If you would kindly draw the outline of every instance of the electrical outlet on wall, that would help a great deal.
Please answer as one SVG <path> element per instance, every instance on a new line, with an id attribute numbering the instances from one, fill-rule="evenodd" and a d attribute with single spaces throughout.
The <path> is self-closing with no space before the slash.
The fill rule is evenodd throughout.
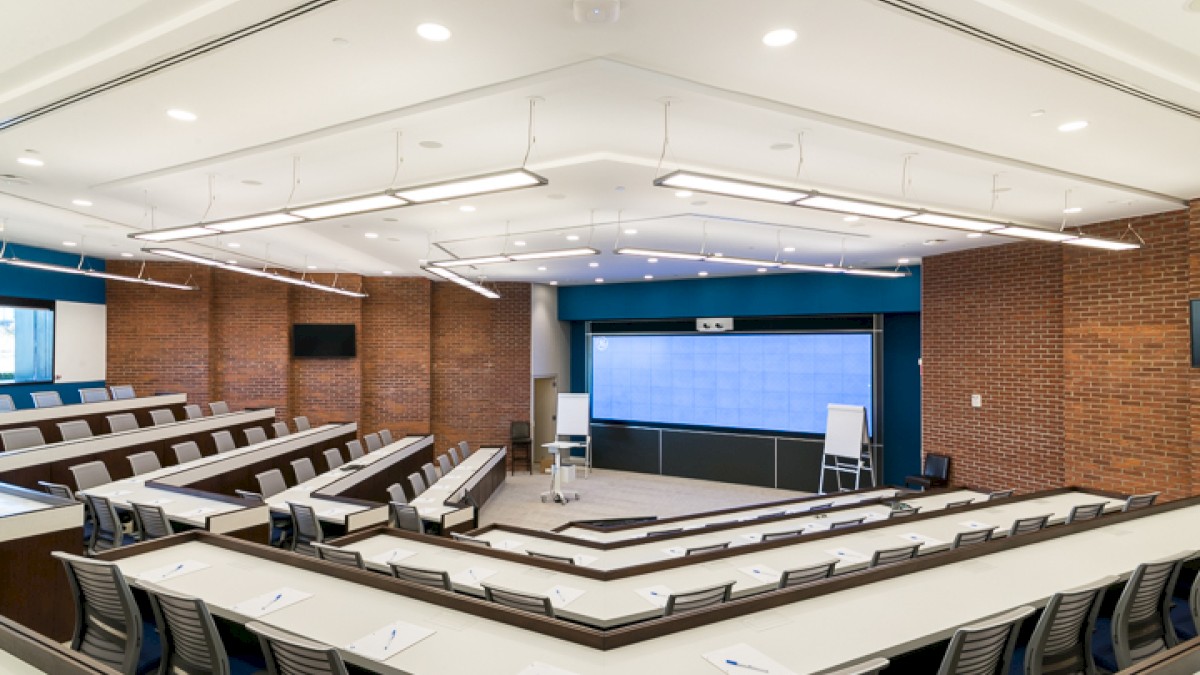
<path id="1" fill-rule="evenodd" d="M 982 408 L 982 394 L 971 394 L 971 406 L 974 408 Z"/>

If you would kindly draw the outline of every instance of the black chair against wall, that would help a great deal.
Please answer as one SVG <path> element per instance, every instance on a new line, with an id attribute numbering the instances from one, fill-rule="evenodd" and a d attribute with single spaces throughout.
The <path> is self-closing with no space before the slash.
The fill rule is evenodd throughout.
<path id="1" fill-rule="evenodd" d="M 947 486 L 950 467 L 950 456 L 930 453 L 926 455 L 921 475 L 917 476 L 906 476 L 905 481 L 906 486 L 915 486 L 925 490 L 933 488 Z"/>
<path id="2" fill-rule="evenodd" d="M 510 425 L 510 443 L 508 448 L 511 458 L 511 473 L 515 473 L 518 461 L 522 460 L 526 463 L 529 473 L 533 474 L 532 443 L 530 425 L 529 421 L 512 421 Z"/>

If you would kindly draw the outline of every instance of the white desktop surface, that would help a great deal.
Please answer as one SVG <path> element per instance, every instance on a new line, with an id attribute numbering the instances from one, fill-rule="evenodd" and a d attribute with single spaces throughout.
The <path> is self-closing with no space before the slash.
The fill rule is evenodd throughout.
<path id="1" fill-rule="evenodd" d="M 491 459 L 505 449 L 501 447 L 481 447 L 461 462 L 420 495 L 409 502 L 417 510 L 422 519 L 435 521 L 456 508 L 445 505 L 445 501 L 460 491 L 480 469 L 486 466 Z"/>
<path id="2" fill-rule="evenodd" d="M 0 491 L 0 518 L 22 514 L 52 508 L 54 505 L 18 495 Z"/>
<path id="3" fill-rule="evenodd" d="M 0 651 L 0 673 L 4 673 L 4 675 L 44 675 L 44 671 L 37 669 L 25 662 L 6 652 Z"/>
<path id="4" fill-rule="evenodd" d="M 64 420 L 81 418 L 89 415 L 102 414 L 112 414 L 144 409 L 162 408 L 186 404 L 187 394 L 168 394 L 159 396 L 149 396 L 126 399 L 74 404 L 44 408 L 32 408 L 0 412 L 0 424 L 8 426 L 24 423 L 32 424 L 41 421 L 60 419 Z"/>
<path id="5" fill-rule="evenodd" d="M 536 660 L 583 675 L 713 675 L 714 669 L 701 655 L 740 643 L 749 645 L 798 673 L 811 673 L 878 655 L 892 656 L 949 636 L 956 627 L 1023 605 L 1042 605 L 1054 593 L 1110 575 L 1126 576 L 1137 564 L 1200 546 L 1200 532 L 1193 526 L 1200 514 L 1198 505 L 1099 528 L 869 584 L 603 652 L 485 619 L 192 541 L 117 561 L 130 575 L 193 558 L 213 565 L 207 569 L 160 583 L 168 588 L 206 598 L 215 613 L 230 616 L 229 608 L 246 599 L 285 585 L 314 594 L 313 598 L 265 616 L 262 622 L 341 647 L 397 619 L 437 630 L 433 636 L 371 668 L 387 673 L 414 673 L 515 675 Z"/>

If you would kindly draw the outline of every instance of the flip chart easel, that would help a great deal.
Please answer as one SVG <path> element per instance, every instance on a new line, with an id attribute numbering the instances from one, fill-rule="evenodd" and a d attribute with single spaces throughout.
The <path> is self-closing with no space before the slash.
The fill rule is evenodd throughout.
<path id="1" fill-rule="evenodd" d="M 827 422 L 819 488 L 819 493 L 826 493 L 824 485 L 826 472 L 833 472 L 837 480 L 837 491 L 862 488 L 863 473 L 870 473 L 870 486 L 875 487 L 874 465 L 867 429 L 865 407 L 829 403 L 827 415 Z M 853 488 L 844 488 L 842 479 L 845 474 L 854 474 Z"/>

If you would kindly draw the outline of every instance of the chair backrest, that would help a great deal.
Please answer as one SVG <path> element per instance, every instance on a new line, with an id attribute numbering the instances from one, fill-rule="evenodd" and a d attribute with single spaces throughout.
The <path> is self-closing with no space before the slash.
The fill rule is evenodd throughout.
<path id="1" fill-rule="evenodd" d="M 272 469 L 256 474 L 255 478 L 260 488 L 260 492 L 266 499 L 287 490 L 287 486 L 282 473 L 279 469 Z"/>
<path id="2" fill-rule="evenodd" d="M 155 426 L 169 424 L 173 423 L 177 421 L 173 412 L 169 409 L 158 409 L 150 410 L 149 413 L 153 425 Z"/>
<path id="3" fill-rule="evenodd" d="M 432 485 L 436 483 L 439 478 L 432 463 L 424 463 L 421 468 L 428 485 Z"/>
<path id="4" fill-rule="evenodd" d="M 259 622 L 252 622 L 245 624 L 247 629 L 258 635 L 269 673 L 273 675 L 348 675 L 346 667 L 338 651 L 335 647 L 305 639 L 275 629 Z"/>
<path id="5" fill-rule="evenodd" d="M 879 673 L 890 665 L 889 659 L 881 657 L 862 662 L 834 671 L 827 671 L 824 675 L 875 675 Z"/>
<path id="6" fill-rule="evenodd" d="M 1150 506 L 1154 504 L 1159 492 L 1134 495 L 1128 497 L 1122 511 L 1129 511 Z"/>
<path id="7" fill-rule="evenodd" d="M 400 529 L 417 533 L 424 533 L 424 524 L 416 508 L 410 505 L 396 502 L 389 502 L 389 508 L 393 526 Z"/>
<path id="8" fill-rule="evenodd" d="M 491 541 L 480 539 L 452 532 L 451 534 L 452 540 L 463 543 L 488 548 L 492 548 Z"/>
<path id="9" fill-rule="evenodd" d="M 346 445 L 349 457 L 352 462 L 363 457 L 365 455 L 362 444 L 358 439 L 354 439 L 347 442 Z"/>
<path id="10" fill-rule="evenodd" d="M 261 493 L 239 489 L 235 489 L 234 491 L 237 496 L 250 501 L 256 504 L 264 504 L 265 500 Z"/>
<path id="11" fill-rule="evenodd" d="M 339 449 L 337 448 L 330 448 L 323 451 L 323 456 L 326 462 L 328 470 L 331 471 L 343 465 L 344 461 Z"/>
<path id="12" fill-rule="evenodd" d="M 453 592 L 453 587 L 448 573 L 443 570 L 437 570 L 408 566 L 393 562 L 388 564 L 393 577 L 424 586 Z"/>
<path id="13" fill-rule="evenodd" d="M 215 401 L 208 404 L 212 415 L 219 415 L 228 414 L 230 410 L 228 404 L 223 401 Z"/>
<path id="14" fill-rule="evenodd" d="M 311 544 L 323 542 L 324 538 L 323 531 L 314 509 L 306 505 L 292 502 L 287 503 L 292 514 L 293 524 L 293 534 L 291 550 L 303 553 L 316 554 Z"/>
<path id="15" fill-rule="evenodd" d="M 152 504 L 131 503 L 141 540 L 142 541 L 173 535 L 173 527 L 161 506 Z"/>
<path id="16" fill-rule="evenodd" d="M 314 542 L 312 545 L 316 551 L 319 559 L 347 566 L 365 570 L 365 563 L 362 554 L 357 551 L 350 551 L 334 546 Z"/>
<path id="17" fill-rule="evenodd" d="M 1071 510 L 1065 524 L 1070 524 L 1074 522 L 1090 520 L 1098 517 L 1104 513 L 1106 503 L 1095 503 L 1075 506 Z"/>
<path id="18" fill-rule="evenodd" d="M 869 566 L 873 568 L 897 563 L 914 558 L 917 554 L 920 544 L 913 544 L 894 548 L 876 550 L 873 555 Z"/>
<path id="19" fill-rule="evenodd" d="M 389 445 L 393 443 L 394 439 L 392 434 L 390 430 L 386 429 L 381 429 L 378 433 L 380 438 L 384 445 Z"/>
<path id="20" fill-rule="evenodd" d="M 1030 638 L 1025 652 L 1024 669 L 1025 675 L 1042 675 L 1046 672 L 1057 673 L 1063 672 L 1096 673 L 1092 646 L 1092 637 L 1097 617 L 1106 589 L 1119 578 L 1112 576 L 1082 587 L 1056 593 L 1048 602 Z"/>
<path id="21" fill-rule="evenodd" d="M 35 408 L 45 408 L 61 406 L 63 405 L 60 395 L 57 391 L 47 391 L 43 392 L 34 392 L 30 394 Z"/>
<path id="22" fill-rule="evenodd" d="M 104 462 L 97 460 L 69 467 L 76 484 L 76 491 L 83 490 L 113 482 L 110 474 Z"/>
<path id="23" fill-rule="evenodd" d="M 0 431 L 0 442 L 3 442 L 4 450 L 9 451 L 38 446 L 45 445 L 45 439 L 40 429 L 36 427 L 23 427 Z"/>
<path id="24" fill-rule="evenodd" d="M 311 429 L 310 422 L 306 416 L 298 416 L 294 418 L 294 423 L 297 431 L 303 431 Z"/>
<path id="25" fill-rule="evenodd" d="M 454 467 L 448 454 L 438 455 L 437 460 L 442 472 L 443 476 L 452 471 Z"/>
<path id="26" fill-rule="evenodd" d="M 286 423 L 287 422 L 277 421 L 272 424 L 272 430 L 275 438 L 281 438 L 289 435 L 290 431 Z"/>
<path id="27" fill-rule="evenodd" d="M 1014 493 L 1015 489 L 1005 489 L 1007 490 L 994 491 L 989 494 L 987 500 L 991 501 L 1011 497 Z"/>
<path id="28" fill-rule="evenodd" d="M 1023 518 L 1014 521 L 1008 535 L 1013 536 L 1035 532 L 1044 528 L 1047 524 L 1050 514 Z"/>
<path id="29" fill-rule="evenodd" d="M 158 672 L 212 675 L 229 675 L 230 668 L 224 645 L 210 611 L 202 599 L 177 594 L 143 581 L 142 587 L 146 590 L 154 616 L 162 647 L 163 662 Z"/>
<path id="30" fill-rule="evenodd" d="M 79 392 L 81 403 L 90 403 L 107 401 L 111 400 L 107 389 L 103 387 L 97 388 L 80 388 Z"/>
<path id="31" fill-rule="evenodd" d="M 854 527 L 862 524 L 865 518 L 855 518 L 857 519 L 852 519 L 836 522 L 830 525 L 830 530 L 840 530 Z"/>
<path id="32" fill-rule="evenodd" d="M 189 420 L 202 418 L 204 416 L 201 407 L 196 404 L 188 404 L 184 406 L 185 417 Z"/>
<path id="33" fill-rule="evenodd" d="M 0 394 L 0 412 L 7 412 L 16 410 L 16 407 L 10 394 Z"/>
<path id="34" fill-rule="evenodd" d="M 944 480 L 948 478 L 950 462 L 950 456 L 930 453 L 926 455 L 922 473 L 922 477 Z"/>
<path id="35" fill-rule="evenodd" d="M 424 492 L 427 488 L 421 474 L 414 472 L 407 477 L 413 490 L 413 497 L 415 498 Z"/>
<path id="36" fill-rule="evenodd" d="M 51 554 L 63 563 L 75 605 L 75 624 L 70 647 L 105 664 L 121 673 L 136 673 L 143 638 L 143 623 L 137 604 L 120 569 L 115 563 L 90 559 L 56 551 Z"/>
<path id="37" fill-rule="evenodd" d="M 557 555 L 534 551 L 530 550 L 526 550 L 526 554 L 532 557 L 556 562 L 569 565 L 576 565 L 575 559 L 570 556 Z"/>
<path id="38" fill-rule="evenodd" d="M 136 398 L 136 394 L 133 385 L 114 385 L 110 387 L 113 400 L 124 400 Z"/>
<path id="39" fill-rule="evenodd" d="M 529 442 L 530 438 L 530 423 L 527 421 L 512 421 L 510 424 L 510 442 L 515 443 Z"/>
<path id="40" fill-rule="evenodd" d="M 781 574 L 777 588 L 781 589 L 789 587 L 809 584 L 830 577 L 838 561 L 835 560 L 805 567 L 786 570 Z"/>
<path id="41" fill-rule="evenodd" d="M 402 486 L 400 483 L 394 483 L 388 486 L 387 490 L 389 497 L 389 502 L 405 505 L 409 502 Z"/>
<path id="42" fill-rule="evenodd" d="M 1111 624 L 1113 650 L 1119 670 L 1129 668 L 1134 663 L 1175 645 L 1177 640 L 1170 616 L 1173 590 L 1183 561 L 1195 554 L 1193 550 L 1158 560 L 1140 564 L 1131 575 L 1114 609 Z"/>
<path id="43" fill-rule="evenodd" d="M 297 484 L 303 483 L 316 477 L 315 469 L 310 458 L 305 457 L 291 461 L 291 463 Z"/>
<path id="44" fill-rule="evenodd" d="M 255 426 L 244 429 L 243 433 L 246 439 L 248 445 L 253 445 L 265 442 L 268 440 L 267 436 L 263 428 Z"/>
<path id="45" fill-rule="evenodd" d="M 156 453 L 152 451 L 143 451 L 145 452 L 136 453 L 127 457 L 131 467 L 132 474 L 135 476 L 158 470 L 162 468 L 161 464 Z"/>
<path id="46" fill-rule="evenodd" d="M 472 454 L 470 450 L 469 445 L 467 441 L 463 440 L 458 443 L 458 446 L 462 454 L 464 460 Z"/>
<path id="47" fill-rule="evenodd" d="M 761 541 L 764 542 L 775 541 L 799 536 L 803 534 L 804 530 L 802 529 L 797 529 L 783 532 L 765 533 L 762 536 Z"/>
<path id="48" fill-rule="evenodd" d="M 451 446 L 448 450 L 447 454 L 449 455 L 452 466 L 456 466 L 460 464 L 462 460 L 457 447 Z"/>
<path id="49" fill-rule="evenodd" d="M 38 485 L 42 487 L 48 494 L 65 499 L 75 500 L 75 496 L 70 487 L 62 484 L 44 481 L 38 481 Z"/>
<path id="50" fill-rule="evenodd" d="M 1023 606 L 989 620 L 959 628 L 952 637 L 937 675 L 991 675 L 995 673 L 1007 673 L 1021 624 L 1025 618 L 1035 611 L 1033 607 Z"/>
<path id="51" fill-rule="evenodd" d="M 888 513 L 888 520 L 907 517 L 915 515 L 920 512 L 921 508 L 920 506 L 916 507 L 894 509 Z"/>
<path id="52" fill-rule="evenodd" d="M 217 452 L 220 453 L 228 452 L 237 449 L 231 433 L 227 430 L 220 430 L 211 433 Z"/>
<path id="53" fill-rule="evenodd" d="M 84 498 L 94 521 L 94 525 L 88 546 L 89 553 L 93 553 L 108 550 L 119 547 L 124 544 L 124 530 L 115 507 L 109 499 L 97 495 L 85 494 Z"/>
<path id="54" fill-rule="evenodd" d="M 116 413 L 118 414 L 107 415 L 106 417 L 111 433 L 115 433 L 136 430 L 140 427 L 134 413 Z"/>
<path id="55" fill-rule="evenodd" d="M 85 438 L 89 438 L 93 436 L 90 426 L 86 420 L 73 420 L 69 421 L 55 423 L 58 429 L 63 441 L 71 441 Z"/>
<path id="56" fill-rule="evenodd" d="M 367 452 L 373 452 L 382 448 L 384 444 L 378 433 L 368 433 L 363 438 L 363 442 L 365 443 Z"/>
<path id="57" fill-rule="evenodd" d="M 202 455 L 197 444 L 193 441 L 185 441 L 185 442 L 172 445 L 178 465 L 200 459 Z"/>
<path id="58" fill-rule="evenodd" d="M 948 509 L 963 507 L 967 506 L 973 503 L 975 501 L 972 499 L 961 500 L 953 501 L 946 503 L 943 508 Z"/>
<path id="59" fill-rule="evenodd" d="M 500 588 L 485 584 L 481 584 L 484 589 L 486 601 L 492 602 L 515 609 L 531 612 L 537 614 L 543 614 L 551 618 L 555 616 L 553 607 L 549 597 L 533 595 Z"/>
<path id="60" fill-rule="evenodd" d="M 955 538 L 951 547 L 953 549 L 976 544 L 984 543 L 990 541 L 994 533 L 997 528 L 994 526 L 983 529 L 972 530 L 956 534 Z"/>
<path id="61" fill-rule="evenodd" d="M 673 593 L 669 595 L 662 616 L 668 616 L 684 612 L 697 610 L 727 602 L 730 597 L 731 589 L 735 582 L 731 581 L 718 585 L 681 593 Z"/>
<path id="62" fill-rule="evenodd" d="M 730 542 L 722 542 L 718 543 L 688 548 L 685 551 L 684 556 L 689 556 L 698 555 L 723 550 L 728 548 Z"/>

